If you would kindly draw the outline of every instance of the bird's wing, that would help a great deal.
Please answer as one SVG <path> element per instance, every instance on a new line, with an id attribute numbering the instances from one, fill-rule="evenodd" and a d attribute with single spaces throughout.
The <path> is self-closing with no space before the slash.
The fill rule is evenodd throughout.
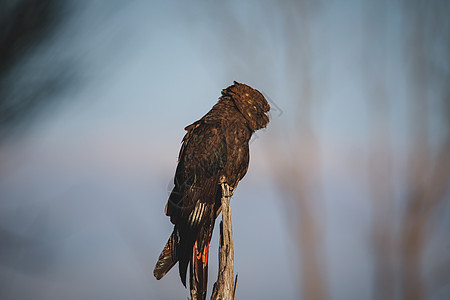
<path id="1" fill-rule="evenodd" d="M 180 277 L 184 285 L 186 284 L 186 275 L 188 263 L 191 260 L 194 242 L 196 246 L 196 252 L 203 253 L 207 250 L 220 200 L 219 180 L 221 173 L 227 162 L 227 146 L 225 137 L 220 123 L 205 122 L 201 120 L 187 127 L 188 132 L 184 138 L 179 157 L 179 161 L 175 176 L 175 186 L 166 205 L 166 213 L 174 224 L 180 236 L 177 251 L 179 266 Z M 206 266 L 201 271 L 207 272 Z"/>
<path id="2" fill-rule="evenodd" d="M 220 123 L 207 123 L 200 120 L 185 128 L 187 132 L 183 140 L 183 144 L 180 151 L 179 160 L 174 180 L 175 186 L 169 198 L 167 206 L 166 214 L 174 218 L 171 221 L 184 227 L 196 227 L 204 221 L 204 217 L 210 215 L 212 212 L 217 194 L 219 178 L 222 170 L 225 166 L 227 162 L 227 146 L 225 137 Z"/>

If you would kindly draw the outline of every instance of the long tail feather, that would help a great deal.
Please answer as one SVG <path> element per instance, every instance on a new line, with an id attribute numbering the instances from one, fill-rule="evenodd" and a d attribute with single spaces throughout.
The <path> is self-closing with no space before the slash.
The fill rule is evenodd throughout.
<path id="1" fill-rule="evenodd" d="M 196 294 L 196 299 L 201 300 L 206 299 L 207 286 L 208 266 L 209 244 L 209 239 L 201 251 L 197 242 L 196 241 L 193 247 L 192 260 L 190 271 L 191 271 L 190 278 L 190 284 L 191 294 Z"/>
<path id="2" fill-rule="evenodd" d="M 178 261 L 177 250 L 178 241 L 179 239 L 175 228 L 168 240 L 159 257 L 154 269 L 153 273 L 157 280 L 161 279 Z"/>
<path id="3" fill-rule="evenodd" d="M 179 246 L 180 246 L 179 266 L 179 272 L 180 278 L 184 286 L 186 287 L 186 281 L 187 269 L 190 262 L 191 253 L 188 249 L 192 249 L 190 247 L 188 248 L 186 247 L 186 243 L 182 241 Z"/>

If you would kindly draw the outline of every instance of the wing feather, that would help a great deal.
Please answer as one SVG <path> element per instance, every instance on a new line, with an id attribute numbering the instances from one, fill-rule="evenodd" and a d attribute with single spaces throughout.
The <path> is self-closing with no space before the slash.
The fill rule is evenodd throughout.
<path id="1" fill-rule="evenodd" d="M 199 239 L 198 251 L 202 251 L 209 241 L 204 239 L 203 236 L 210 236 L 218 208 L 216 203 L 219 190 L 219 180 L 221 173 L 227 162 L 227 146 L 224 133 L 220 123 L 206 122 L 200 120 L 187 127 L 187 132 L 184 138 L 174 179 L 175 186 L 168 200 L 166 212 L 178 229 L 180 236 L 178 251 L 179 267 L 180 276 L 183 284 L 186 284 L 187 267 L 192 255 L 192 250 L 196 239 Z"/>
<path id="2" fill-rule="evenodd" d="M 166 210 L 166 214 L 172 217 L 172 222 L 176 224 L 182 223 L 189 224 L 193 217 L 197 220 L 193 223 L 199 224 L 203 222 L 206 215 L 211 212 L 212 207 L 215 203 L 216 195 L 218 188 L 218 181 L 220 176 L 220 172 L 225 166 L 227 162 L 227 146 L 224 134 L 219 123 L 205 123 L 200 120 L 186 127 L 188 131 L 184 137 L 174 181 L 175 186 L 169 198 Z M 198 210 L 198 214 L 192 213 L 195 210 L 197 202 L 206 203 L 207 207 Z"/>

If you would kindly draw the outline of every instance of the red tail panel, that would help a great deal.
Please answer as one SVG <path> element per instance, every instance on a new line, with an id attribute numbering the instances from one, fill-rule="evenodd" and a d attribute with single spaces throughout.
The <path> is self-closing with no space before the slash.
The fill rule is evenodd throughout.
<path id="1" fill-rule="evenodd" d="M 196 241 L 193 247 L 192 258 L 190 285 L 192 295 L 196 295 L 196 299 L 206 299 L 207 283 L 208 267 L 209 241 L 203 248 L 203 250 L 200 250 Z"/>

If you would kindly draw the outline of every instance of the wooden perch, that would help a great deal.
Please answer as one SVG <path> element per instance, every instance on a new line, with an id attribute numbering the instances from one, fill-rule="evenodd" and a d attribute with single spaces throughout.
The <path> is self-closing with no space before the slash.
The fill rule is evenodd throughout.
<path id="1" fill-rule="evenodd" d="M 216 300 L 220 299 L 227 300 L 234 300 L 237 281 L 237 274 L 234 282 L 234 253 L 232 233 L 232 224 L 231 217 L 230 200 L 232 193 L 229 186 L 226 182 L 226 177 L 221 177 L 222 196 L 221 201 L 222 217 L 222 221 L 220 225 L 220 236 L 219 261 L 218 278 L 214 285 L 211 299 Z"/>

